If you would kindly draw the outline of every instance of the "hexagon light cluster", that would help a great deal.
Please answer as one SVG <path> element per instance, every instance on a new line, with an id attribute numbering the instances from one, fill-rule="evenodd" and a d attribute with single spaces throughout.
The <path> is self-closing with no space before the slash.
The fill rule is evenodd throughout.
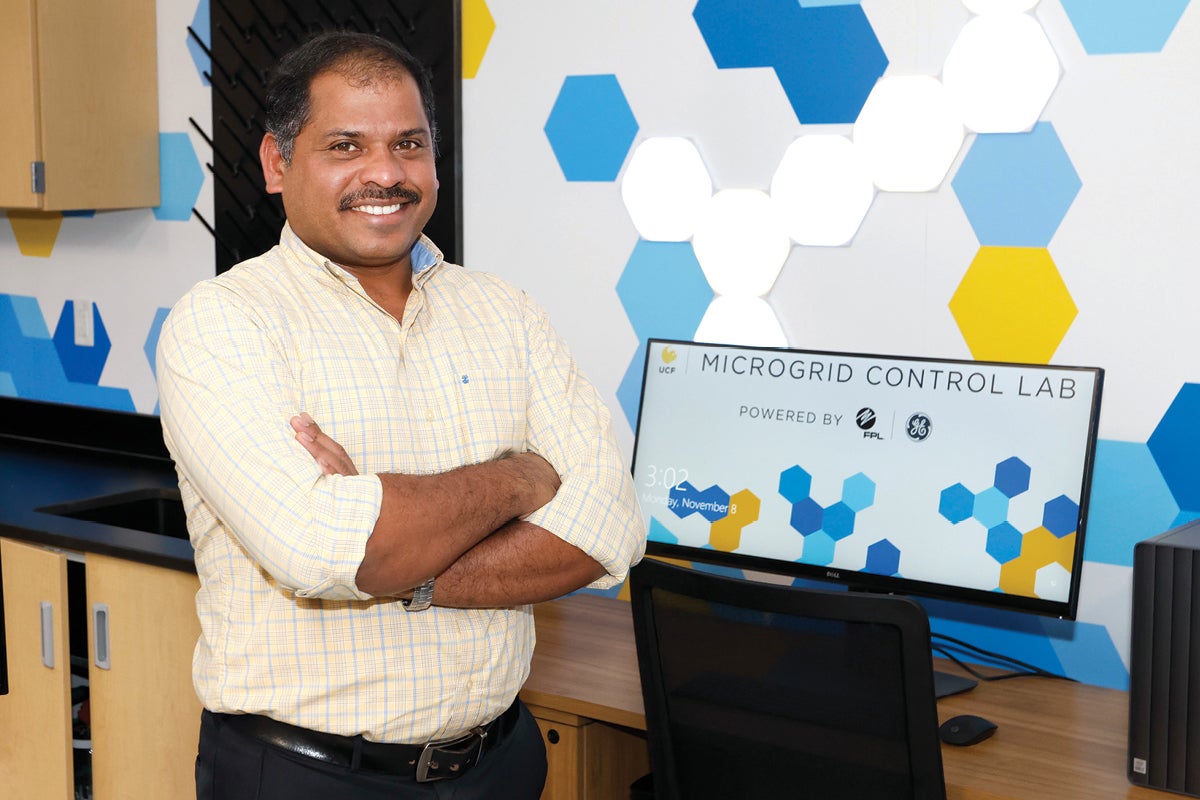
<path id="1" fill-rule="evenodd" d="M 1079 508 L 1077 503 L 1063 494 L 1044 503 L 1041 525 L 1025 532 L 1020 531 L 1009 521 L 1009 501 L 1029 490 L 1031 469 L 1018 457 L 1011 457 L 996 465 L 993 485 L 977 493 L 959 483 L 943 489 L 939 501 L 939 513 L 954 525 L 973 519 L 987 530 L 985 549 L 988 555 L 1000 565 L 998 588 L 1004 592 L 1044 597 L 1059 595 L 1061 587 L 1068 584 L 1072 567 Z"/>

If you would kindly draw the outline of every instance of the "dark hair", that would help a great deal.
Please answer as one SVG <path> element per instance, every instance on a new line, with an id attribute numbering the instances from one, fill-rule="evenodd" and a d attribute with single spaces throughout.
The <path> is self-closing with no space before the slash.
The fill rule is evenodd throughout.
<path id="1" fill-rule="evenodd" d="M 322 32 L 283 56 L 267 84 L 265 129 L 275 136 L 277 146 L 285 162 L 290 162 L 296 137 L 307 122 L 311 111 L 310 88 L 313 80 L 322 72 L 333 71 L 343 74 L 355 85 L 365 86 L 380 78 L 391 78 L 407 73 L 417 82 L 436 155 L 438 136 L 435 115 L 435 103 L 431 79 L 425 66 L 408 50 L 382 37 L 362 32 Z"/>

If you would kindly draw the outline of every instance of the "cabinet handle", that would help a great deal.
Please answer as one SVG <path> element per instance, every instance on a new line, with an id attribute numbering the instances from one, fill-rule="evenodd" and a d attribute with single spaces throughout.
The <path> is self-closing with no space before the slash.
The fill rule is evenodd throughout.
<path id="1" fill-rule="evenodd" d="M 46 601 L 40 601 L 41 638 L 41 656 L 43 665 L 50 669 L 54 669 L 55 665 L 54 635 L 53 626 L 53 603 Z"/>
<path id="2" fill-rule="evenodd" d="M 109 608 L 107 604 L 97 602 L 92 604 L 94 639 L 94 662 L 96 667 L 106 670 L 110 669 L 109 624 Z"/>

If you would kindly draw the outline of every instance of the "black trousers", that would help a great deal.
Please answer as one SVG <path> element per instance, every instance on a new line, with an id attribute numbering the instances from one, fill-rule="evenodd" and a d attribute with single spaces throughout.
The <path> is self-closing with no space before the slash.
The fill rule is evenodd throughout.
<path id="1" fill-rule="evenodd" d="M 202 717 L 196 770 L 197 800 L 418 800 L 538 800 L 544 786 L 547 770 L 545 746 L 535 720 L 522 704 L 518 724 L 497 746 L 489 750 L 478 764 L 459 779 L 418 784 L 412 774 L 396 775 L 338 766 L 305 757 L 241 734 L 221 721 L 220 715 L 205 713 Z"/>

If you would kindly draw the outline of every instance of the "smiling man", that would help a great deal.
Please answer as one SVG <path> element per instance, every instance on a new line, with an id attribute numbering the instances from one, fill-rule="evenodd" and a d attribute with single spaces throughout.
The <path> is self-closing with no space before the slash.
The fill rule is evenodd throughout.
<path id="1" fill-rule="evenodd" d="M 196 601 L 202 629 L 193 664 L 194 683 L 204 705 L 196 772 L 200 800 L 251 798 L 538 798 L 546 775 L 545 749 L 535 722 L 516 696 L 528 673 L 534 638 L 529 605 L 589 585 L 604 587 L 619 583 L 644 551 L 645 533 L 628 474 L 610 429 L 610 415 L 537 305 L 503 280 L 447 263 L 422 230 L 437 204 L 436 128 L 429 76 L 408 52 L 377 36 L 322 34 L 284 57 L 271 79 L 261 157 L 267 191 L 281 193 L 287 217 L 278 247 L 192 289 L 173 309 L 160 335 L 157 370 L 165 441 L 175 460 L 201 585 Z"/>

